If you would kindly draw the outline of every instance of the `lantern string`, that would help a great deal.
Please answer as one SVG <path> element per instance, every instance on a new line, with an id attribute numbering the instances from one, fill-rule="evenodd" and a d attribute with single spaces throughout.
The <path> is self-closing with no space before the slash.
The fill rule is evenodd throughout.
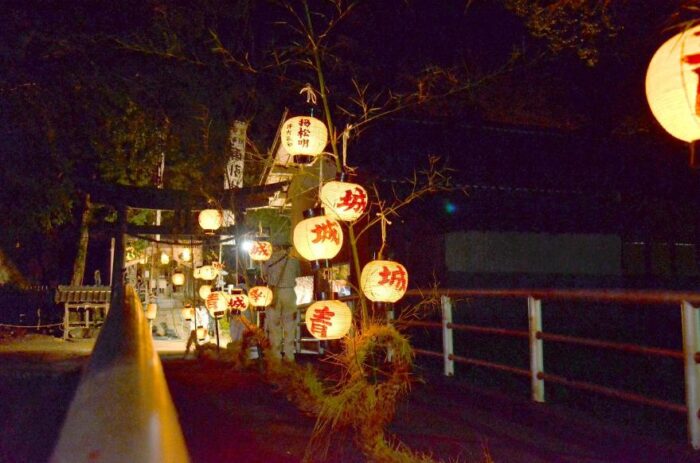
<path id="1" fill-rule="evenodd" d="M 387 228 L 387 224 L 391 225 L 391 222 L 387 218 L 384 212 L 378 212 L 376 216 L 380 217 L 381 232 L 381 236 L 382 244 L 378 253 L 378 259 L 382 259 L 384 249 L 386 244 Z"/>
<path id="2" fill-rule="evenodd" d="M 345 129 L 342 135 L 342 163 L 343 169 L 347 169 L 347 145 L 350 134 L 350 130 L 352 129 L 352 124 L 348 124 Z"/>
<path id="3" fill-rule="evenodd" d="M 306 83 L 306 85 L 300 90 L 299 94 L 303 94 L 306 93 L 306 100 L 307 104 L 317 105 L 317 95 L 312 86 L 310 83 Z"/>

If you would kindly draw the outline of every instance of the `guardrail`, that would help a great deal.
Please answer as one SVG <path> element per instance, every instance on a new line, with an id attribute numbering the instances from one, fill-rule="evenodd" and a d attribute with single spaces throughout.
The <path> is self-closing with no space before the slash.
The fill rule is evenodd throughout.
<path id="1" fill-rule="evenodd" d="M 111 307 L 97 340 L 90 359 L 71 404 L 50 461 L 58 463 L 91 462 L 130 462 L 135 463 L 158 462 L 188 462 L 189 458 L 182 433 L 167 385 L 160 360 L 155 350 L 141 304 L 134 289 L 128 285 L 125 289 L 120 285 L 113 289 Z"/>
<path id="2" fill-rule="evenodd" d="M 700 304 L 700 293 L 692 292 L 624 290 L 506 289 L 471 289 L 467 290 L 439 290 L 442 318 L 440 322 L 417 320 L 394 321 L 402 326 L 415 327 L 438 328 L 442 330 L 442 353 L 423 349 L 414 349 L 415 354 L 442 359 L 444 367 L 444 374 L 448 376 L 454 375 L 454 363 L 458 363 L 492 369 L 531 378 L 531 399 L 536 402 L 545 402 L 545 381 L 626 401 L 686 414 L 688 430 L 688 440 L 693 449 L 700 449 L 700 330 L 698 308 Z M 679 305 L 681 310 L 683 351 L 586 338 L 544 332 L 542 326 L 542 300 L 570 300 L 646 304 Z M 682 360 L 684 364 L 685 404 L 676 403 L 627 391 L 547 373 L 544 366 L 544 341 L 599 348 L 640 355 L 665 357 Z M 528 331 L 452 323 L 452 298 L 526 298 L 528 311 Z M 528 339 L 529 345 L 530 369 L 525 369 L 479 359 L 455 355 L 453 348 L 454 331 Z M 407 296 L 424 296 L 419 290 L 408 291 Z"/>

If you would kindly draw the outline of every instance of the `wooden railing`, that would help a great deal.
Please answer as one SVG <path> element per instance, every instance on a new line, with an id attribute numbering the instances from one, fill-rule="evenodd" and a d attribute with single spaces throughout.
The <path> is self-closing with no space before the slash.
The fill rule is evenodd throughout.
<path id="1" fill-rule="evenodd" d="M 700 304 L 700 292 L 657 291 L 651 290 L 525 289 L 470 289 L 466 290 L 439 290 L 442 318 L 440 322 L 420 320 L 399 320 L 395 322 L 405 327 L 419 327 L 441 329 L 443 350 L 439 352 L 422 349 L 414 349 L 415 354 L 442 359 L 444 375 L 453 376 L 455 363 L 488 368 L 530 378 L 532 401 L 545 402 L 545 381 L 630 402 L 646 405 L 685 414 L 687 418 L 688 440 L 693 449 L 700 449 L 700 330 L 698 308 Z M 567 300 L 609 302 L 651 305 L 675 306 L 681 309 L 683 351 L 544 332 L 542 325 L 542 300 L 546 301 Z M 545 372 L 543 349 L 545 341 L 611 350 L 630 354 L 671 358 L 684 361 L 685 404 L 677 403 L 632 392 L 568 378 Z M 453 298 L 513 298 L 526 300 L 528 311 L 528 330 L 509 329 L 452 323 Z M 480 359 L 455 355 L 453 347 L 454 331 L 504 337 L 513 337 L 527 339 L 529 343 L 530 369 L 525 369 Z M 424 296 L 419 290 L 408 291 L 407 296 Z"/>

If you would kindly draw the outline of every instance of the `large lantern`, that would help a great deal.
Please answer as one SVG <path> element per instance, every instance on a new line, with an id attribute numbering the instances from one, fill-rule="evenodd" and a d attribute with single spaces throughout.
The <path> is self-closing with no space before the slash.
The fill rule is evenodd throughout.
<path id="1" fill-rule="evenodd" d="M 174 286 L 180 286 L 184 285 L 185 281 L 185 276 L 183 272 L 181 271 L 175 271 L 172 276 L 172 282 Z"/>
<path id="2" fill-rule="evenodd" d="M 233 311 L 237 310 L 242 311 L 247 310 L 249 302 L 249 298 L 244 294 L 242 290 L 238 289 L 234 289 L 232 294 L 228 295 L 227 304 L 229 309 Z"/>
<path id="3" fill-rule="evenodd" d="M 646 94 L 649 105 L 654 116 L 663 128 L 676 138 L 689 142 L 700 140 L 700 104 L 698 100 L 700 61 L 700 39 L 697 35 L 700 30 L 700 25 L 679 33 L 664 43 L 656 52 L 651 59 L 646 76 Z"/>
<path id="4" fill-rule="evenodd" d="M 253 286 L 248 292 L 248 296 L 250 303 L 253 307 L 259 308 L 263 308 L 268 306 L 272 303 L 273 299 L 273 292 L 269 287 L 265 286 Z"/>
<path id="5" fill-rule="evenodd" d="M 308 331 L 317 339 L 325 340 L 340 339 L 348 333 L 352 323 L 352 313 L 349 307 L 345 303 L 335 300 L 322 300 L 312 304 L 306 309 L 305 321 Z"/>
<path id="6" fill-rule="evenodd" d="M 201 298 L 205 300 L 207 299 L 211 292 L 211 286 L 209 285 L 203 285 L 199 287 L 198 293 L 200 297 Z"/>
<path id="7" fill-rule="evenodd" d="M 322 187 L 320 195 L 321 202 L 327 215 L 339 220 L 351 222 L 359 218 L 367 207 L 367 192 L 363 187 L 357 184 L 343 181 L 342 176 L 341 179 L 328 182 Z"/>
<path id="8" fill-rule="evenodd" d="M 155 319 L 157 315 L 157 310 L 158 308 L 156 303 L 151 302 L 147 304 L 145 311 L 145 317 L 149 320 L 151 321 Z"/>
<path id="9" fill-rule="evenodd" d="M 228 303 L 228 299 L 227 294 L 221 291 L 216 291 L 210 293 L 207 298 L 205 303 L 206 307 L 211 315 L 215 318 L 221 318 L 225 313 L 227 309 Z"/>
<path id="10" fill-rule="evenodd" d="M 255 261 L 261 262 L 269 260 L 272 254 L 272 245 L 269 241 L 259 240 L 253 241 L 249 250 L 249 255 L 252 260 Z"/>
<path id="11" fill-rule="evenodd" d="M 388 302 L 392 303 L 397 301 L 405 294 L 408 283 L 408 274 L 404 266 L 396 262 L 385 260 L 374 260 L 365 265 L 361 273 L 360 282 L 361 288 L 366 297 L 372 301 L 377 302 Z"/>
<path id="12" fill-rule="evenodd" d="M 220 228 L 223 222 L 223 216 L 220 210 L 214 209 L 206 209 L 199 212 L 198 220 L 200 227 L 204 230 L 205 234 L 213 234 L 214 231 Z"/>
<path id="13" fill-rule="evenodd" d="M 282 143 L 286 151 L 291 155 L 294 162 L 301 164 L 308 164 L 312 163 L 315 157 L 322 153 L 328 141 L 328 132 L 326 127 L 322 121 L 313 117 L 308 116 L 292 117 L 286 121 L 282 128 L 281 137 Z"/>
<path id="14" fill-rule="evenodd" d="M 322 213 L 322 209 L 311 209 L 304 211 L 304 215 L 305 219 L 299 222 L 294 229 L 293 238 L 294 247 L 301 256 L 312 262 L 312 266 L 315 270 L 321 266 L 328 266 L 328 259 L 331 259 L 337 255 L 341 248 L 343 243 L 343 235 L 341 227 L 338 221 L 326 215 L 317 215 Z"/>
<path id="15" fill-rule="evenodd" d="M 198 268 L 196 274 L 198 278 L 204 280 L 209 281 L 213 280 L 217 277 L 219 272 L 217 268 L 211 265 L 205 265 Z"/>

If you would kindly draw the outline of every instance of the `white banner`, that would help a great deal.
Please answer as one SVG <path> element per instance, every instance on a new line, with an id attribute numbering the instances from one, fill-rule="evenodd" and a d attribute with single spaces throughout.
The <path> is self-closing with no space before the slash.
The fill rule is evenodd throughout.
<path id="1" fill-rule="evenodd" d="M 243 186 L 243 180 L 244 164 L 246 140 L 247 122 L 238 121 L 234 121 L 230 129 L 229 136 L 229 159 L 226 168 L 224 182 L 224 189 L 228 189 L 239 188 Z"/>

